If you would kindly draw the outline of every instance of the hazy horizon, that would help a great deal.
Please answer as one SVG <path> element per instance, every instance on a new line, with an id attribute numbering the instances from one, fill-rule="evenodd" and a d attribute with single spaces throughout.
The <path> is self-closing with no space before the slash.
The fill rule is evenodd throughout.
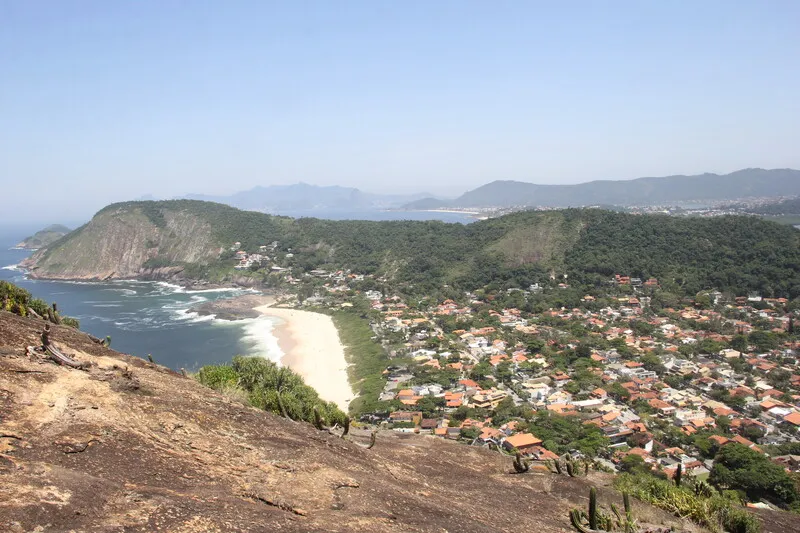
<path id="1" fill-rule="evenodd" d="M 0 143 L 3 147 L 0 184 L 9 198 L 32 198 L 49 219 L 82 220 L 109 203 L 144 197 L 172 198 L 192 194 L 225 195 L 259 186 L 305 183 L 322 186 L 338 185 L 375 193 L 402 194 L 425 192 L 449 198 L 497 179 L 552 184 L 708 173 L 725 174 L 745 168 L 800 168 L 800 116 L 798 59 L 800 4 L 789 1 L 763 3 L 715 1 L 695 2 L 552 5 L 529 2 L 341 3 L 192 2 L 191 7 L 177 1 L 128 3 L 48 1 L 0 5 L 0 45 L 9 53 L 0 56 Z M 21 214 L 5 209 L 0 222 L 17 219 Z"/>

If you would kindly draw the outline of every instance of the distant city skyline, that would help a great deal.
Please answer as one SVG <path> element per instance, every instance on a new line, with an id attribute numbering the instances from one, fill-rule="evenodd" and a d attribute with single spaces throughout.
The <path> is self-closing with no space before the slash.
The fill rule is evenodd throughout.
<path id="1" fill-rule="evenodd" d="M 35 200 L 37 209 L 61 212 L 65 221 L 89 216 L 106 204 L 151 194 L 162 199 L 192 194 L 225 195 L 255 187 L 303 182 L 321 186 L 338 185 L 375 193 L 429 193 L 452 197 L 498 179 L 548 184 L 706 173 L 724 174 L 744 168 L 800 168 L 800 100 L 800 36 L 795 32 L 800 6 L 796 1 L 616 2 L 612 4 L 460 1 L 384 3 L 311 1 L 302 3 L 241 1 L 225 5 L 209 1 L 115 3 L 96 1 L 79 2 L 50 1 L 0 4 L 0 72 L 0 183 L 5 197 Z M 20 216 L 5 208 L 0 223 Z"/>

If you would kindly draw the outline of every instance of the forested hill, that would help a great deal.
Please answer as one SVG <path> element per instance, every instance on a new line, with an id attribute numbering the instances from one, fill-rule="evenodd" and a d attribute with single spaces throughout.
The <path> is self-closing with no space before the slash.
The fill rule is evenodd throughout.
<path id="1" fill-rule="evenodd" d="M 514 181 L 495 181 L 468 192 L 449 203 L 427 199 L 406 205 L 409 209 L 426 209 L 448 205 L 461 208 L 494 206 L 501 207 L 526 205 L 531 206 L 556 207 L 610 205 L 671 205 L 695 201 L 713 201 L 751 197 L 791 196 L 800 194 L 800 171 L 791 169 L 745 169 L 725 175 L 707 174 L 691 176 L 648 177 L 629 180 L 604 180 L 568 185 L 544 185 Z"/>
<path id="2" fill-rule="evenodd" d="M 47 226 L 47 227 L 26 238 L 15 246 L 15 247 L 26 249 L 35 250 L 48 245 L 54 242 L 71 231 L 70 229 L 65 226 L 58 224 Z"/>
<path id="3" fill-rule="evenodd" d="M 213 203 L 185 200 L 114 204 L 100 211 L 90 223 L 34 255 L 28 265 L 34 276 L 63 279 L 96 279 L 147 276 L 156 269 L 201 278 L 233 271 L 233 244 L 250 253 L 277 240 L 277 248 L 267 254 L 297 275 L 316 268 L 329 269 L 348 268 L 355 272 L 382 275 L 388 280 L 420 292 L 436 290 L 446 284 L 461 289 L 476 289 L 491 283 L 500 288 L 525 287 L 534 282 L 546 283 L 567 273 L 570 285 L 589 287 L 607 282 L 614 274 L 657 278 L 676 292 L 691 294 L 710 288 L 733 292 L 760 291 L 766 296 L 800 297 L 800 255 L 797 230 L 752 217 L 682 218 L 654 215 L 632 215 L 599 210 L 572 209 L 544 212 L 522 212 L 467 225 L 428 221 L 335 221 L 306 218 L 294 219 L 244 211 Z M 268 279 L 269 267 L 247 271 L 250 277 Z"/>

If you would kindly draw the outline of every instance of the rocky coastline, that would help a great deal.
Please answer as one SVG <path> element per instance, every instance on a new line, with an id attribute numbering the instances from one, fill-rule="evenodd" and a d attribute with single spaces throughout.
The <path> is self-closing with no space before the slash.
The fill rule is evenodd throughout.
<path id="1" fill-rule="evenodd" d="M 268 307 L 272 305 L 276 302 L 276 296 L 265 294 L 249 294 L 233 298 L 229 298 L 206 302 L 198 305 L 189 310 L 203 316 L 214 315 L 216 318 L 224 320 L 238 320 L 256 318 L 263 314 L 256 310 L 257 307 Z"/>

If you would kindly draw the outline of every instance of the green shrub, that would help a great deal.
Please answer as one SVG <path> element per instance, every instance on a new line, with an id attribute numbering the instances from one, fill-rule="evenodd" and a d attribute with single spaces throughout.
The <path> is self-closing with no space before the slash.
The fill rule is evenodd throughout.
<path id="1" fill-rule="evenodd" d="M 68 326 L 74 328 L 74 329 L 78 329 L 80 328 L 80 324 L 78 319 L 71 317 L 62 317 L 62 325 Z"/>
<path id="2" fill-rule="evenodd" d="M 41 317 L 47 319 L 49 313 L 54 313 L 48 304 L 42 300 L 37 298 L 33 298 L 30 292 L 14 285 L 6 281 L 0 281 L 0 310 L 4 310 L 25 317 L 29 315 L 28 309 L 31 309 Z M 73 327 L 77 329 L 79 326 L 79 320 L 68 317 L 60 317 L 62 324 Z"/>
<path id="3" fill-rule="evenodd" d="M 645 474 L 621 474 L 615 478 L 614 485 L 618 490 L 629 493 L 638 499 L 675 514 L 689 519 L 713 532 L 727 531 L 733 533 L 758 533 L 762 529 L 758 518 L 739 505 L 718 493 L 708 497 L 697 495 L 687 487 L 679 487 L 668 481 Z"/>
<path id="4" fill-rule="evenodd" d="M 789 507 L 800 499 L 792 479 L 781 466 L 774 463 L 766 456 L 738 443 L 723 446 L 717 454 L 709 479 L 710 483 L 721 489 L 727 489 L 744 492 L 751 501 L 766 499 L 784 507 Z"/>
<path id="5" fill-rule="evenodd" d="M 239 388 L 246 393 L 248 402 L 255 407 L 283 416 L 284 411 L 289 418 L 314 423 L 314 408 L 316 407 L 327 425 L 337 424 L 344 425 L 346 416 L 334 403 L 322 400 L 315 389 L 305 384 L 300 376 L 287 367 L 280 367 L 273 362 L 263 358 L 236 356 L 229 365 L 210 365 L 202 367 L 195 377 L 199 382 L 223 393 L 228 393 Z"/>
<path id="6" fill-rule="evenodd" d="M 218 390 L 223 388 L 237 385 L 239 377 L 236 371 L 230 365 L 210 365 L 202 367 L 196 375 L 196 379 L 201 383 L 211 388 Z"/>

